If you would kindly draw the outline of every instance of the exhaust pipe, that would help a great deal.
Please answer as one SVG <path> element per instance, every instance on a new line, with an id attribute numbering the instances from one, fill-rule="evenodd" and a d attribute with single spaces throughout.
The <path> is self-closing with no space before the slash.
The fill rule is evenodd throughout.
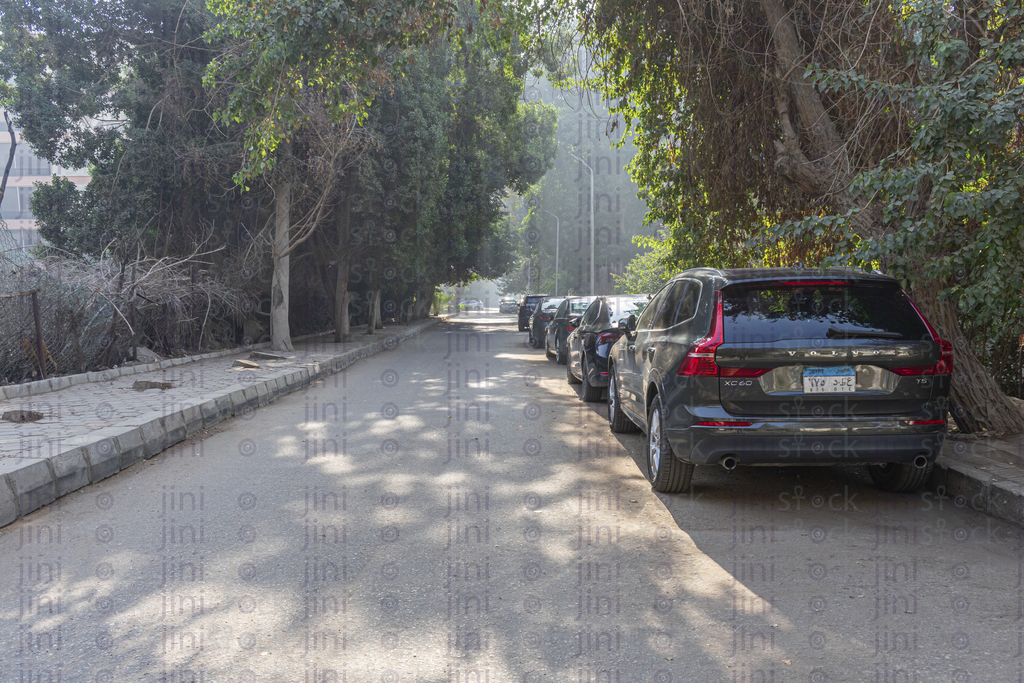
<path id="1" fill-rule="evenodd" d="M 923 469 L 928 466 L 928 461 L 926 456 L 922 455 L 917 455 L 913 462 L 914 466 L 919 469 Z"/>
<path id="2" fill-rule="evenodd" d="M 721 459 L 721 464 L 725 470 L 730 471 L 734 470 L 737 466 L 738 462 L 736 458 L 732 456 L 726 456 Z"/>

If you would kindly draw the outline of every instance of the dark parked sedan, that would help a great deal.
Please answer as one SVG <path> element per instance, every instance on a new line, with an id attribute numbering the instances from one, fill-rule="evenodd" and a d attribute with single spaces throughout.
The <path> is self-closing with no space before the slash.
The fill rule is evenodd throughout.
<path id="1" fill-rule="evenodd" d="M 639 320 L 627 320 L 627 333 L 612 350 L 608 413 L 613 432 L 642 428 L 647 432 L 648 477 L 657 491 L 682 491 L 689 486 L 695 464 L 719 464 L 729 471 L 738 465 L 819 464 L 863 464 L 880 489 L 912 492 L 927 480 L 944 438 L 953 359 L 951 345 L 939 337 L 893 278 L 849 269 L 804 270 L 796 269 L 694 269 L 680 274 L 659 291 Z"/>
<path id="2" fill-rule="evenodd" d="M 545 345 L 546 330 L 557 309 L 564 299 L 555 297 L 549 297 L 540 301 L 530 319 L 529 328 L 529 343 L 534 348 L 540 348 Z"/>
<path id="3" fill-rule="evenodd" d="M 544 343 L 546 355 L 555 359 L 558 364 L 566 364 L 568 356 L 566 342 L 568 334 L 574 330 L 576 326 L 570 323 L 573 319 L 581 317 L 589 305 L 596 297 L 588 296 L 586 297 L 571 297 L 564 300 L 557 309 L 554 317 L 548 325 Z"/>
<path id="4" fill-rule="evenodd" d="M 599 296 L 592 301 L 581 318 L 579 326 L 567 337 L 568 358 L 567 367 L 567 381 L 571 384 L 583 384 L 581 394 L 584 401 L 592 402 L 600 400 L 609 378 L 607 360 L 611 346 L 624 334 L 619 322 L 624 322 L 631 316 L 639 315 L 648 304 L 648 296 Z"/>
<path id="5" fill-rule="evenodd" d="M 529 327 L 529 321 L 534 311 L 537 304 L 543 299 L 550 295 L 544 294 L 527 294 L 522 299 L 519 306 L 518 319 L 518 331 L 526 331 Z"/>

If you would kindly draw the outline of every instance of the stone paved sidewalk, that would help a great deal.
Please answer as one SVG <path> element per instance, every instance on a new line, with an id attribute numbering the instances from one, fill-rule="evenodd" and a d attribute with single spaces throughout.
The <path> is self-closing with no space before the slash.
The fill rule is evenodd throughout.
<path id="1" fill-rule="evenodd" d="M 972 508 L 1003 520 L 1024 526 L 1024 435 L 1005 438 L 988 437 L 974 438 L 968 436 L 950 435 L 945 441 L 928 486 L 932 490 L 950 496 L 955 506 Z"/>
<path id="2" fill-rule="evenodd" d="M 235 359 L 249 359 L 250 350 L 179 362 L 166 368 L 111 377 L 98 372 L 79 377 L 69 386 L 68 378 L 61 378 L 63 389 L 36 388 L 43 393 L 0 401 L 0 413 L 25 409 L 41 413 L 44 419 L 20 424 L 0 420 L 0 527 L 66 494 L 112 475 L 230 417 L 242 415 L 337 371 L 342 370 L 357 359 L 395 348 L 402 341 L 442 321 L 436 318 L 405 325 L 395 325 L 372 336 L 356 333 L 354 342 L 335 344 L 328 335 L 296 342 L 294 352 L 280 353 L 284 360 L 256 360 L 259 369 L 232 367 Z M 171 389 L 133 390 L 136 381 L 171 382 Z"/>

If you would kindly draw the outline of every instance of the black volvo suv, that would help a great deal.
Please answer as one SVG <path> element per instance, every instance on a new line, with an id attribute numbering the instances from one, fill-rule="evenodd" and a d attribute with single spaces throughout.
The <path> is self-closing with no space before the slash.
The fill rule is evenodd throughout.
<path id="1" fill-rule="evenodd" d="M 926 481 L 944 438 L 953 361 L 951 344 L 941 339 L 892 277 L 849 269 L 699 269 L 684 271 L 658 291 L 640 317 L 624 322 L 625 334 L 612 348 L 608 408 L 612 432 L 647 431 L 647 474 L 656 491 L 677 492 L 689 487 L 694 465 L 719 464 L 730 470 L 738 465 L 821 464 L 864 464 L 879 488 L 894 491 L 913 491 Z"/>

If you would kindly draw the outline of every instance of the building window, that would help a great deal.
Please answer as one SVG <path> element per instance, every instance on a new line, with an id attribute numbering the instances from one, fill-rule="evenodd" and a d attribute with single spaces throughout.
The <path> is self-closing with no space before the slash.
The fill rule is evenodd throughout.
<path id="1" fill-rule="evenodd" d="M 51 176 L 51 166 L 49 162 L 32 154 L 30 147 L 25 142 L 19 142 L 15 155 L 15 160 L 10 173 L 10 178 L 17 178 L 29 176 Z M 0 144 L 0 166 L 5 168 L 10 151 L 10 142 Z"/>

